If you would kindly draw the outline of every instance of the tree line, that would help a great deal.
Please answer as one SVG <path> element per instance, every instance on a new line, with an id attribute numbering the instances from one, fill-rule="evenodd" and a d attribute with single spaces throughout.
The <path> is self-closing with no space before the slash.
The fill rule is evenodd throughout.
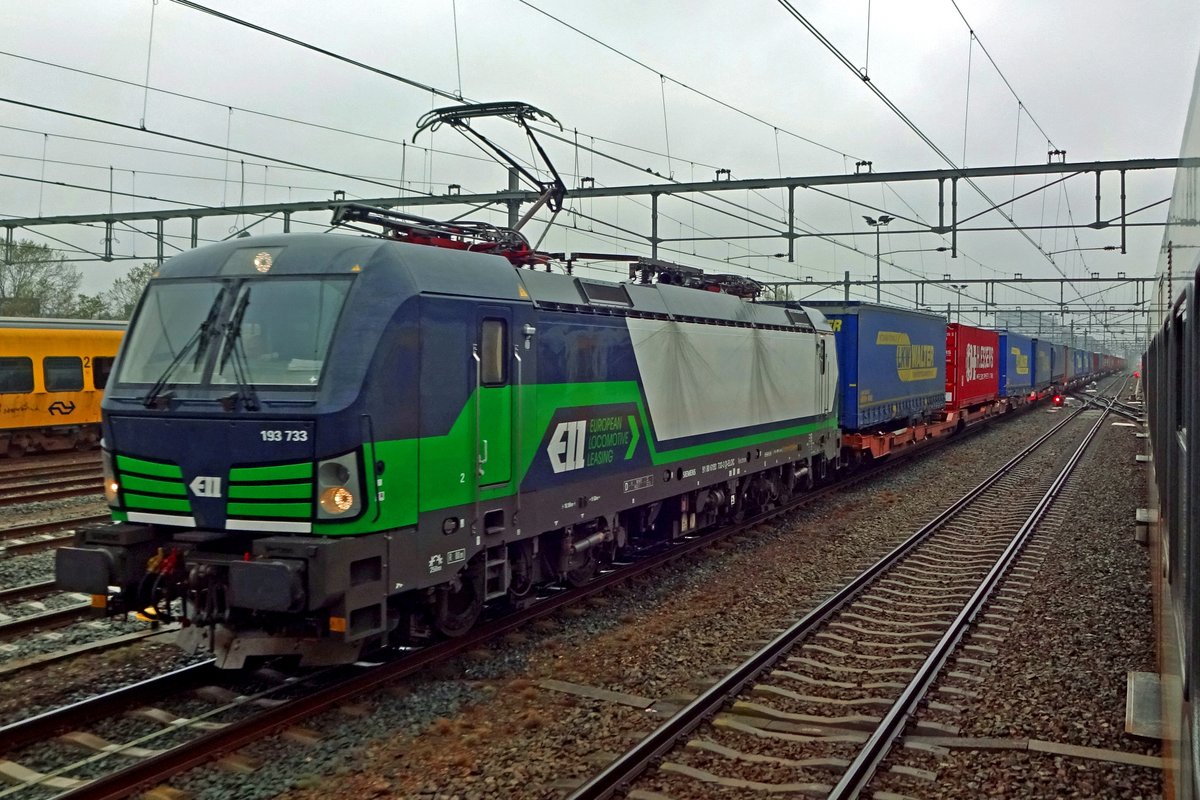
<path id="1" fill-rule="evenodd" d="M 69 264 L 62 253 L 45 245 L 21 239 L 5 250 L 0 251 L 5 257 L 0 260 L 0 316 L 93 319 L 129 319 L 146 284 L 157 268 L 155 263 L 144 263 L 131 269 L 127 275 L 116 279 L 109 289 L 95 294 L 87 294 L 79 291 L 84 276 L 73 264 Z"/>

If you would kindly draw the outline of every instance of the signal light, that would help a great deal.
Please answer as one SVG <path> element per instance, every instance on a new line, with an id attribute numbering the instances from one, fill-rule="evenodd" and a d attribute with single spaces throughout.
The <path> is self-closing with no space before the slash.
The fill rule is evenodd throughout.
<path id="1" fill-rule="evenodd" d="M 1053 399 L 1053 406 L 1063 406 L 1063 397 L 1056 394 Z"/>

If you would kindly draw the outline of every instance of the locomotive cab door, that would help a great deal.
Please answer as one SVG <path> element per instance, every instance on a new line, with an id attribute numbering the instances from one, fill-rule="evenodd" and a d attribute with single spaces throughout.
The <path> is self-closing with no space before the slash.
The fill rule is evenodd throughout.
<path id="1" fill-rule="evenodd" d="M 512 479 L 513 426 L 512 421 L 512 315 L 510 310 L 502 307 L 484 306 L 479 310 L 476 341 L 473 350 L 476 374 L 475 415 L 476 447 L 476 486 L 480 488 L 507 483 Z"/>
<path id="2" fill-rule="evenodd" d="M 829 391 L 827 375 L 828 367 L 828 358 L 827 349 L 829 336 L 817 335 L 815 345 L 815 379 L 817 408 L 823 417 L 828 409 L 828 397 Z"/>

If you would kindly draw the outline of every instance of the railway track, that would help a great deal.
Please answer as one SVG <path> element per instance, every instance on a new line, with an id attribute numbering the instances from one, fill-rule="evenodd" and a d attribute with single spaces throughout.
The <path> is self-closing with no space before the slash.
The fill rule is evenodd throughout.
<path id="1" fill-rule="evenodd" d="M 26 764 L 19 777 L 7 776 L 13 787 L 0 791 L 0 799 L 37 786 L 57 786 L 68 797 L 122 797 L 239 748 L 370 691 L 468 651 L 531 622 L 708 547 L 720 541 L 864 481 L 928 451 L 961 439 L 955 437 L 932 442 L 892 461 L 861 471 L 848 479 L 807 494 L 789 506 L 763 513 L 738 525 L 691 538 L 598 578 L 581 588 L 552 592 L 526 609 L 485 624 L 460 639 L 435 644 L 416 652 L 392 655 L 385 663 L 368 668 L 345 669 L 292 678 L 305 683 L 305 691 L 280 703 L 262 703 L 249 714 L 246 702 L 220 704 L 191 717 L 178 717 L 169 711 L 155 716 L 169 721 L 158 729 L 125 743 L 95 742 L 103 751 L 39 773 L 36 753 L 49 745 L 45 737 L 65 731 L 80 734 L 99 720 L 138 705 L 161 702 L 154 698 L 198 691 L 213 679 L 199 671 L 186 673 L 197 679 L 181 686 L 179 676 L 144 682 L 136 703 L 129 700 L 132 695 L 107 694 L 0 729 L 0 752 L 5 760 Z M 71 774 L 94 774 L 100 761 L 124 761 L 110 772 L 83 782 Z M 177 742 L 181 730 L 196 734 L 186 742 Z M 228 692 L 203 691 L 206 695 L 228 699 Z M 244 692 L 248 698 L 266 701 L 272 698 Z M 16 748 L 37 743 L 37 747 L 15 752 Z M 156 746 L 170 735 L 170 746 Z"/>
<path id="2" fill-rule="evenodd" d="M 94 470 L 86 475 L 71 475 L 39 481 L 25 481 L 10 483 L 0 483 L 0 508 L 90 495 L 101 496 L 102 488 L 102 476 L 100 470 Z"/>
<path id="3" fill-rule="evenodd" d="M 41 522 L 8 527 L 0 530 L 0 556 L 24 555 L 54 548 L 72 541 L 74 528 L 84 524 L 109 521 L 112 517 L 108 514 L 93 514 L 46 522 Z"/>
<path id="4" fill-rule="evenodd" d="M 19 586 L 0 589 L 0 604 L 39 598 L 56 592 L 54 580 L 49 580 L 26 584 Z"/>
<path id="5" fill-rule="evenodd" d="M 42 455 L 14 460 L 6 459 L 0 460 L 0 480 L 11 476 L 45 474 L 60 470 L 88 467 L 98 470 L 101 462 L 97 450 L 87 454 L 72 452 L 65 455 L 59 454 Z"/>
<path id="6" fill-rule="evenodd" d="M 666 796 L 694 796 L 700 786 L 797 792 L 849 799 L 862 793 L 952 655 L 964 662 L 989 652 L 985 634 L 958 650 L 983 608 L 1048 511 L 1106 416 L 1102 411 L 1058 475 L 1049 481 L 1031 458 L 1042 446 L 1078 421 L 1087 410 L 1081 407 L 972 491 L 700 695 L 572 794 L 569 800 L 600 800 L 637 787 Z M 804 758 L 779 756 L 790 748 L 802 750 Z M 931 701 L 952 707 L 954 694 Z M 918 733 L 953 735 L 950 730 L 925 730 Z"/>
<path id="7" fill-rule="evenodd" d="M 0 642 L 7 641 L 33 631 L 47 630 L 68 625 L 84 618 L 91 610 L 90 599 L 85 596 L 71 593 L 61 593 L 55 587 L 54 580 L 36 582 L 0 590 Z M 46 600 L 66 602 L 56 607 L 48 607 Z"/>
<path id="8" fill-rule="evenodd" d="M 39 478 L 64 478 L 69 477 L 102 479 L 102 469 L 98 459 L 87 462 L 71 462 L 58 465 L 40 465 L 19 470 L 10 470 L 6 472 L 0 472 L 0 491 L 8 491 L 13 485 Z"/>
<path id="9" fill-rule="evenodd" d="M 0 612 L 0 641 L 5 641 L 32 631 L 38 631 L 66 626 L 85 618 L 92 608 L 89 600 L 79 600 L 60 608 L 45 610 L 19 616 L 9 616 Z"/>

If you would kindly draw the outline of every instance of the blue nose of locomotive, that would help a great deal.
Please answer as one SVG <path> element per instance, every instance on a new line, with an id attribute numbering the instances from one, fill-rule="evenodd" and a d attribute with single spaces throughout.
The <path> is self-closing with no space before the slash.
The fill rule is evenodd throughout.
<path id="1" fill-rule="evenodd" d="M 127 512 L 129 521 L 218 530 L 310 530 L 314 507 L 314 437 L 312 421 L 223 419 L 113 415 L 110 420 L 111 441 L 105 444 L 115 455 L 113 466 L 120 494 L 120 506 Z"/>

